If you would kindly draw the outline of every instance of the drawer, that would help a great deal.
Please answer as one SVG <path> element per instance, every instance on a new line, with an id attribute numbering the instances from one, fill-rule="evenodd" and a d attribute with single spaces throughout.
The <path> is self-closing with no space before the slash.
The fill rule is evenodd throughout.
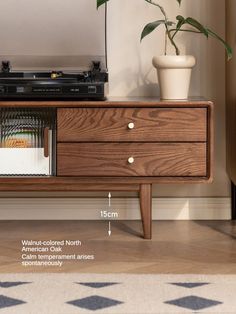
<path id="1" fill-rule="evenodd" d="M 58 114 L 57 123 L 58 127 L 57 132 L 57 138 L 58 142 L 160 142 L 203 142 L 207 140 L 207 108 L 73 108 L 63 108 L 58 110 Z"/>
<path id="2" fill-rule="evenodd" d="M 59 143 L 57 146 L 57 176 L 78 176 L 105 177 L 154 176 L 206 176 L 207 170 L 206 143 Z"/>

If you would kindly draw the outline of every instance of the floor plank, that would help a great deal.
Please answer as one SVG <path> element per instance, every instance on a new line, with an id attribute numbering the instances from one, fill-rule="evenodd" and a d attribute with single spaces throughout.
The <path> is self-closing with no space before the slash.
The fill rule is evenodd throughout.
<path id="1" fill-rule="evenodd" d="M 31 272 L 70 272 L 93 273 L 162 273 L 181 274 L 186 273 L 201 274 L 236 274 L 236 222 L 226 221 L 154 221 L 153 226 L 153 237 L 152 241 L 142 239 L 141 221 L 120 221 L 112 222 L 112 236 L 108 237 L 107 232 L 108 222 L 100 221 L 0 221 L 0 273 Z M 94 254 L 95 261 L 66 261 L 62 267 L 30 267 L 26 268 L 21 265 L 21 243 L 22 239 L 35 240 L 79 240 L 83 243 L 81 247 L 67 247 L 63 249 L 63 254 Z"/>

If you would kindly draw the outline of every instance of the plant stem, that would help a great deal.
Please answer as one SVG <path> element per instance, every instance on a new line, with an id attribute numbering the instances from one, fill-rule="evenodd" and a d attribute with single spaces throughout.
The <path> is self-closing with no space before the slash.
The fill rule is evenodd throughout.
<path id="1" fill-rule="evenodd" d="M 202 34 L 202 32 L 198 31 L 183 29 L 177 29 L 179 30 L 175 29 L 170 29 L 169 32 L 172 33 L 170 32 L 175 32 L 172 37 L 172 39 L 176 36 L 178 32 L 188 32 Z"/>
<path id="2" fill-rule="evenodd" d="M 168 25 L 168 18 L 166 13 L 163 7 L 160 5 L 151 0 L 144 0 L 147 2 L 153 5 L 158 7 L 161 11 L 165 19 L 166 36 L 170 41 L 172 45 L 173 45 L 175 49 L 176 55 L 180 55 L 180 51 L 171 35 Z M 167 43 L 165 43 L 165 56 L 167 53 Z"/>
<path id="3" fill-rule="evenodd" d="M 144 0 L 147 2 L 153 5 L 158 7 L 161 11 L 165 18 L 166 22 L 168 21 L 166 13 L 163 7 L 160 5 L 151 0 Z"/>
<path id="4" fill-rule="evenodd" d="M 165 55 L 167 55 L 167 37 L 168 39 L 167 30 L 165 33 Z"/>
<path id="5" fill-rule="evenodd" d="M 176 52 L 176 55 L 180 55 L 180 51 L 175 42 L 171 36 L 171 34 L 169 30 L 167 30 L 167 34 L 169 39 L 171 43 L 174 47 Z"/>

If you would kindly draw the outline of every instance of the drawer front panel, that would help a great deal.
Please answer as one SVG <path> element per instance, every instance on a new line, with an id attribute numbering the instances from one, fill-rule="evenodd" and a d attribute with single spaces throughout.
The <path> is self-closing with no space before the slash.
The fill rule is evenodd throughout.
<path id="1" fill-rule="evenodd" d="M 168 177 L 177 176 L 199 176 L 203 177 L 207 175 L 206 143 L 114 143 L 59 143 L 57 150 L 57 176 L 70 176 L 113 177 L 164 176 Z"/>
<path id="2" fill-rule="evenodd" d="M 207 140 L 207 108 L 105 108 L 71 108 L 69 109 L 58 109 L 58 118 L 57 122 L 58 127 L 57 138 L 58 142 L 149 142 L 203 142 Z"/>

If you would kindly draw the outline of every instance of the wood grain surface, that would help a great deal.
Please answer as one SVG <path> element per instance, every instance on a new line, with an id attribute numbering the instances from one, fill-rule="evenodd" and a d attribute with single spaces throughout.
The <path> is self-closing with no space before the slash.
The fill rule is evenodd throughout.
<path id="1" fill-rule="evenodd" d="M 57 197 L 66 197 L 66 195 L 71 196 L 67 192 L 90 191 L 139 191 L 139 184 L 192 184 L 201 183 L 208 184 L 212 182 L 212 177 L 202 176 L 162 177 L 88 177 L 61 177 L 55 176 L 53 177 L 47 177 L 43 178 L 37 177 L 0 177 L 0 191 L 9 192 L 40 192 L 65 192 L 64 194 L 58 194 Z M 10 196 L 5 194 L 0 196 L 3 198 Z M 11 194 L 11 197 L 19 197 L 19 195 L 15 196 Z"/>
<path id="2" fill-rule="evenodd" d="M 158 160 L 156 153 L 149 155 L 141 155 L 140 160 L 144 158 L 140 165 L 139 172 L 142 167 L 142 162 L 146 162 L 150 161 L 147 175 L 136 176 L 136 170 L 132 168 L 136 162 L 129 168 L 127 163 L 124 169 L 120 172 L 120 176 L 110 176 L 110 171 L 106 177 L 98 171 L 99 175 L 95 176 L 95 172 L 90 176 L 85 175 L 81 176 L 82 172 L 76 177 L 74 172 L 70 164 L 68 164 L 69 171 L 73 176 L 31 177 L 0 177 L 0 190 L 3 191 L 68 191 L 82 191 L 109 190 L 139 191 L 139 184 L 164 183 L 166 184 L 173 183 L 179 184 L 208 183 L 212 182 L 213 164 L 213 103 L 209 101 L 199 98 L 190 99 L 185 101 L 161 101 L 155 98 L 134 97 L 130 98 L 110 98 L 106 101 L 58 101 L 46 100 L 42 101 L 36 100 L 19 101 L 15 100 L 4 101 L 0 101 L 0 107 L 12 107 L 17 108 L 28 107 L 47 108 L 52 107 L 64 110 L 71 109 L 82 109 L 86 111 L 90 109 L 109 111 L 111 109 L 115 111 L 115 123 L 118 127 L 118 131 L 115 134 L 123 137 L 123 145 L 125 143 L 128 131 L 137 132 L 131 138 L 130 142 L 136 142 L 137 137 L 142 142 L 141 128 L 146 137 L 149 131 L 145 131 L 148 124 L 152 128 L 157 127 L 152 117 L 146 116 L 144 121 L 139 114 L 136 118 L 135 128 L 132 130 L 127 130 L 127 123 L 130 117 L 130 112 L 137 113 L 139 109 L 151 111 L 161 111 L 161 125 L 158 129 L 160 135 L 157 135 L 158 132 L 149 133 L 149 138 L 146 144 L 150 141 L 152 136 L 163 136 L 162 131 L 164 127 L 167 133 L 170 126 L 174 126 L 179 123 L 173 120 L 173 116 L 168 114 L 167 118 L 163 117 L 162 113 L 175 112 L 185 112 L 191 110 L 198 110 L 196 112 L 207 112 L 206 126 L 201 126 L 197 125 L 197 121 L 192 121 L 192 127 L 190 133 L 191 137 L 195 132 L 195 126 L 200 134 L 204 128 L 207 130 L 206 143 L 193 144 L 192 152 L 183 150 L 182 155 L 177 153 L 177 158 L 181 158 L 181 163 L 176 162 L 176 169 L 181 169 L 183 163 L 184 172 L 179 176 L 173 176 L 173 172 L 169 171 L 167 176 L 148 176 L 154 170 L 156 171 L 155 165 Z M 109 125 L 104 124 L 100 136 L 108 137 L 112 130 L 109 130 Z M 182 117 L 178 114 L 179 119 L 181 120 L 184 127 L 190 128 L 191 123 L 185 121 L 187 116 L 185 113 Z M 129 111 L 129 115 L 125 114 L 123 123 L 122 119 L 118 121 L 118 113 L 125 110 Z M 166 164 L 162 159 L 162 169 L 167 169 L 171 160 L 167 159 Z M 198 150 L 199 146 L 206 145 L 206 160 L 205 157 L 205 148 L 203 153 Z M 83 131 L 83 136 L 89 136 L 89 130 L 85 128 Z M 176 134 L 166 135 L 166 136 L 173 139 Z M 119 160 L 117 163 L 118 169 L 122 168 Z M 78 165 L 77 159 L 74 155 L 75 166 Z M 90 125 L 95 126 L 95 124 L 90 121 Z M 178 130 L 177 129 L 178 136 L 182 136 Z M 109 144 L 106 139 L 103 144 Z M 108 157 L 109 164 L 112 157 Z M 144 154 L 146 149 L 144 146 L 143 152 Z M 169 155 L 172 156 L 173 152 L 172 150 Z M 188 168 L 188 162 L 192 164 Z M 127 156 L 123 153 L 122 158 Z M 90 145 L 93 145 L 93 138 Z M 125 125 L 125 130 L 121 130 Z M 97 135 L 98 131 L 93 133 Z M 102 120 L 102 124 L 106 120 Z M 185 158 L 181 157 L 185 154 Z"/>
<path id="3" fill-rule="evenodd" d="M 107 221 L 86 221 L 82 220 L 46 221 L 13 220 L 11 221 L 0 221 L 0 273 L 8 273 L 31 273 L 90 273 L 93 281 L 93 274 L 102 273 L 106 274 L 111 273 L 158 274 L 225 274 L 229 276 L 236 274 L 236 243 L 235 239 L 236 229 L 236 222 L 226 221 L 153 221 L 153 237 L 151 242 L 142 240 L 142 230 L 140 221 L 112 221 L 112 235 L 108 240 L 107 233 Z M 81 240 L 85 245 L 77 248 L 78 254 L 91 252 L 97 257 L 93 261 L 87 260 L 80 262 L 73 260 L 66 261 L 61 268 L 48 266 L 42 266 L 22 267 L 19 258 L 22 248 L 21 242 L 24 238 L 38 240 L 62 239 Z M 3 289 L 2 293 L 14 297 L 18 288 L 24 297 L 25 293 L 23 286 Z M 193 289 L 179 288 L 185 296 L 195 293 L 199 296 L 199 288 Z M 72 246 L 66 246 L 64 254 L 74 254 L 76 248 Z M 181 313 L 192 312 L 177 307 L 176 312 Z M 2 314 L 11 313 L 11 308 L 7 310 L 1 309 Z M 214 298 L 214 285 L 212 284 L 212 294 L 207 297 Z M 75 313 L 82 313 L 82 310 L 75 309 Z M 166 284 L 166 289 L 171 289 L 171 285 Z M 101 293 L 106 296 L 105 290 Z M 232 295 L 236 294 L 232 289 Z M 95 293 L 91 288 L 90 292 Z M 78 298 L 79 293 L 74 297 Z"/>
<path id="4" fill-rule="evenodd" d="M 128 142 L 132 141 L 145 142 L 172 141 L 177 142 L 191 141 L 200 142 L 206 141 L 207 137 L 207 109 L 203 108 L 112 108 L 72 108 L 70 109 L 58 109 L 57 120 L 57 140 L 60 142 L 90 142 L 117 141 Z M 129 123 L 133 123 L 133 129 L 129 128 Z"/>
<path id="5" fill-rule="evenodd" d="M 57 176 L 97 176 L 101 177 L 118 176 L 124 176 L 128 177 L 137 176 L 206 176 L 207 161 L 206 158 L 206 143 L 59 143 L 57 150 Z M 134 157 L 134 162 L 130 165 L 128 161 L 129 157 Z"/>
<path id="6" fill-rule="evenodd" d="M 97 108 L 121 107 L 125 108 L 130 107 L 167 107 L 165 108 L 172 107 L 180 108 L 187 107 L 204 107 L 213 106 L 213 103 L 203 98 L 196 97 L 181 101 L 172 101 L 170 100 L 166 101 L 162 101 L 155 97 L 110 97 L 105 101 L 95 101 L 67 100 L 18 100 L 8 100 L 0 101 L 0 107 L 28 107 L 63 108 L 82 108 L 86 107 Z"/>
<path id="7" fill-rule="evenodd" d="M 141 185 L 140 186 L 140 190 L 139 194 L 140 198 L 140 208 L 142 220 L 143 230 L 144 239 L 151 239 L 152 237 L 152 185 L 150 184 L 143 184 Z"/>

